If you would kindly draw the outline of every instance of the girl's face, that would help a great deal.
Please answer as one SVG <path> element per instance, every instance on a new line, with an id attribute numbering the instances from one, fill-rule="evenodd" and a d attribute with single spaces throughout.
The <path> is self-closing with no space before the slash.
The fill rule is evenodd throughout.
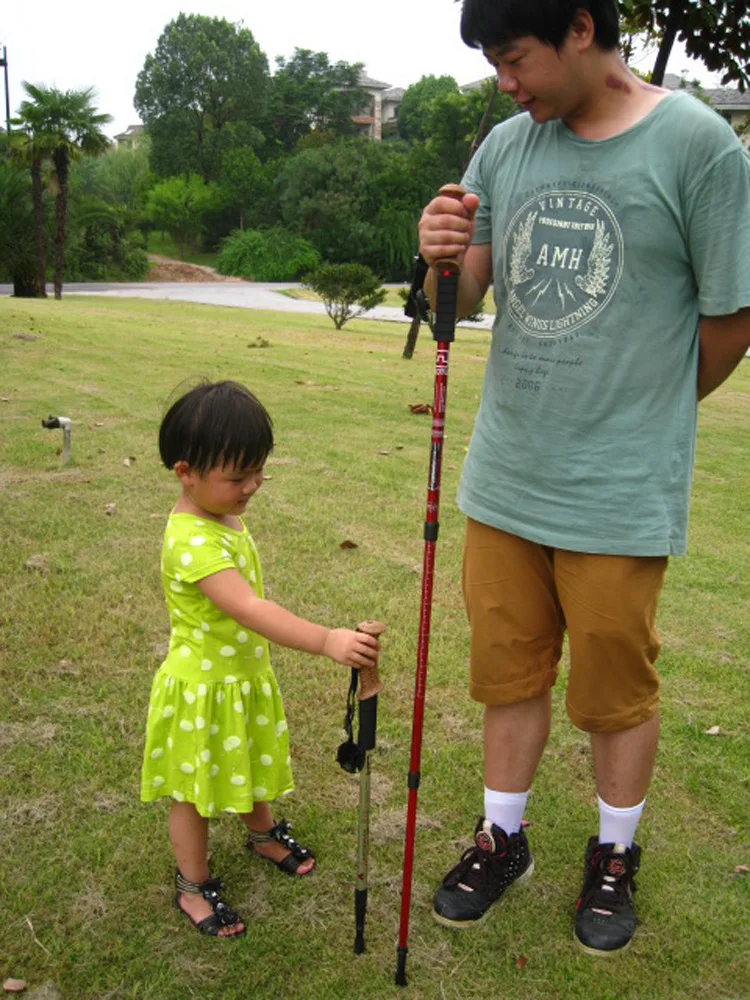
<path id="1" fill-rule="evenodd" d="M 184 463 L 178 461 L 175 465 L 175 471 L 182 484 L 185 496 L 200 510 L 216 517 L 237 516 L 243 513 L 251 496 L 259 489 L 263 481 L 263 466 L 242 468 L 232 464 L 215 467 L 201 476 Z"/>

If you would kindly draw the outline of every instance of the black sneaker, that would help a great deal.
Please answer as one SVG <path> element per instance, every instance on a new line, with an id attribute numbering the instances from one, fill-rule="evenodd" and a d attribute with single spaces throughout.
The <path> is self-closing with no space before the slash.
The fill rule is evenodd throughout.
<path id="1" fill-rule="evenodd" d="M 589 955 L 606 957 L 625 951 L 629 946 L 636 927 L 633 897 L 636 888 L 634 878 L 640 866 L 641 848 L 635 844 L 630 849 L 621 844 L 599 844 L 598 837 L 590 837 L 586 853 L 583 887 L 577 905 L 574 939 L 580 949 Z"/>
<path id="2" fill-rule="evenodd" d="M 463 928 L 476 925 L 485 918 L 492 904 L 514 883 L 520 884 L 530 878 L 534 865 L 524 831 L 509 835 L 486 819 L 480 816 L 475 829 L 475 845 L 465 851 L 459 862 L 445 877 L 434 898 L 433 916 L 439 923 L 452 928 Z"/>

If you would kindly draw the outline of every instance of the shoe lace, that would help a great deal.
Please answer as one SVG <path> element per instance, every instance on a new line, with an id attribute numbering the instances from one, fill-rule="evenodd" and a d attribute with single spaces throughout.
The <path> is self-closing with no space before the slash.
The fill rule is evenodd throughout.
<path id="1" fill-rule="evenodd" d="M 629 905 L 631 895 L 636 891 L 634 866 L 627 855 L 615 855 L 610 852 L 597 851 L 590 860 L 592 871 L 589 885 L 582 895 L 580 908 L 590 908 L 605 915 L 610 915 L 618 910 L 624 905 Z M 611 862 L 614 857 L 623 859 L 621 865 L 612 865 Z"/>
<path id="2" fill-rule="evenodd" d="M 508 854 L 508 847 L 503 850 L 498 850 L 493 855 L 475 845 L 465 850 L 456 866 L 448 872 L 444 880 L 444 886 L 450 887 L 460 884 L 471 890 L 483 890 L 487 888 L 490 881 L 496 874 L 497 862 L 503 863 Z"/>

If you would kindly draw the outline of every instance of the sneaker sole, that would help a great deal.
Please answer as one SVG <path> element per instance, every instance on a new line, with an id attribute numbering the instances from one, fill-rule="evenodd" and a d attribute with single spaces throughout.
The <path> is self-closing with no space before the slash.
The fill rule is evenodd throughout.
<path id="1" fill-rule="evenodd" d="M 494 905 L 502 897 L 498 897 L 479 918 L 472 920 L 455 921 L 438 914 L 433 908 L 432 912 L 434 920 L 443 926 L 456 930 L 460 930 L 478 926 L 487 919 Z M 534 862 L 532 857 L 529 865 L 522 875 L 515 879 L 501 895 L 504 895 L 515 887 L 523 884 L 530 878 L 534 870 Z"/>
<path id="2" fill-rule="evenodd" d="M 577 948 L 583 953 L 591 957 L 598 958 L 613 958 L 623 954 L 629 949 L 632 942 L 632 938 L 625 944 L 618 949 L 603 950 L 592 948 L 582 943 L 574 933 L 574 942 Z"/>

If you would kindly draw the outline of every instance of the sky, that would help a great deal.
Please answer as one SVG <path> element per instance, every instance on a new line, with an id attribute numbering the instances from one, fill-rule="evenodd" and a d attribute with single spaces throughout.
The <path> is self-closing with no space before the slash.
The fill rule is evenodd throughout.
<path id="1" fill-rule="evenodd" d="M 274 69 L 276 56 L 290 57 L 296 47 L 326 52 L 332 61 L 363 62 L 368 76 L 404 89 L 424 75 L 451 75 L 462 85 L 490 74 L 482 53 L 465 47 L 459 36 L 460 5 L 452 0 L 376 0 L 368 4 L 355 0 L 136 0 L 113 5 L 87 0 L 35 0 L 7 0 L 0 15 L 0 45 L 7 48 L 11 115 L 15 113 L 24 96 L 22 80 L 53 86 L 63 90 L 95 87 L 97 108 L 114 119 L 104 131 L 113 136 L 139 120 L 132 101 L 136 78 L 148 53 L 153 52 L 164 26 L 181 12 L 223 17 L 249 28 Z M 678 74 L 685 70 L 705 84 L 719 86 L 715 78 L 676 47 L 667 70 Z M 653 65 L 653 55 L 637 61 L 636 68 L 646 71 Z"/>

